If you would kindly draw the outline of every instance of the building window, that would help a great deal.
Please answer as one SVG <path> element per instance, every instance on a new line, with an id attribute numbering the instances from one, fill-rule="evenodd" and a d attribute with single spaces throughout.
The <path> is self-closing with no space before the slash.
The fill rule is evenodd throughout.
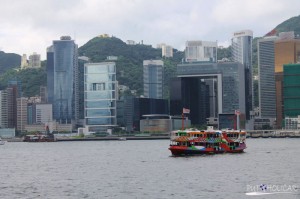
<path id="1" fill-rule="evenodd" d="M 94 91 L 105 90 L 105 83 L 92 83 L 91 86 L 90 90 Z"/>

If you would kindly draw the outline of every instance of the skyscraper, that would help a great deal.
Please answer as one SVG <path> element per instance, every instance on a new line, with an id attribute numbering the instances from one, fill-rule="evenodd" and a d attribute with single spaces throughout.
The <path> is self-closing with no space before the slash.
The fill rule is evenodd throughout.
<path id="1" fill-rule="evenodd" d="M 80 56 L 82 57 L 78 57 L 78 86 L 79 90 L 78 94 L 79 108 L 79 114 L 78 119 L 83 120 L 84 118 L 84 64 L 89 62 L 89 58 L 84 56 Z"/>
<path id="2" fill-rule="evenodd" d="M 216 62 L 217 60 L 217 42 L 203 41 L 188 41 L 186 42 L 185 55 L 185 61 L 188 62 Z"/>
<path id="3" fill-rule="evenodd" d="M 296 118 L 299 117 L 300 113 L 300 64 L 298 63 L 296 64 L 286 64 L 282 67 L 284 68 L 283 73 L 284 77 L 282 78 L 284 79 L 283 84 L 284 88 L 283 92 L 284 106 L 284 117 L 292 117 Z"/>
<path id="4" fill-rule="evenodd" d="M 0 128 L 7 128 L 8 126 L 8 111 L 7 96 L 7 92 L 6 90 L 2 90 L 1 92 L 0 90 Z"/>
<path id="5" fill-rule="evenodd" d="M 71 123 L 72 120 L 76 120 L 78 117 L 78 104 L 75 99 L 76 93 L 78 91 L 75 84 L 77 81 L 78 62 L 77 61 L 77 46 L 74 41 L 68 36 L 63 36 L 58 40 L 54 40 L 52 45 L 47 50 L 47 82 L 48 98 L 48 102 L 53 104 L 53 118 L 59 122 L 64 123 Z"/>
<path id="6" fill-rule="evenodd" d="M 6 90 L 7 92 L 7 106 L 8 128 L 16 128 L 17 126 L 17 98 L 22 97 L 21 82 L 16 80 L 12 80 L 8 82 L 8 86 Z"/>
<path id="7" fill-rule="evenodd" d="M 252 46 L 253 32 L 250 30 L 241 30 L 243 31 L 238 31 L 233 33 L 232 44 L 232 57 L 234 62 L 238 62 L 244 65 L 245 73 L 245 86 L 246 112 L 246 118 L 250 120 L 250 112 L 253 108 L 253 95 L 252 74 Z"/>
<path id="8" fill-rule="evenodd" d="M 143 65 L 143 72 L 144 92 L 144 96 L 147 98 L 162 99 L 163 97 L 163 61 L 159 60 L 144 60 Z"/>
<path id="9" fill-rule="evenodd" d="M 234 114 L 235 110 L 240 110 L 241 114 L 241 118 L 245 116 L 245 85 L 244 68 L 241 63 L 233 62 L 221 62 L 219 63 L 186 63 L 177 65 L 177 69 L 178 79 L 172 82 L 171 89 L 170 110 L 172 115 L 181 115 L 183 107 L 190 109 L 190 114 L 189 116 L 193 125 L 202 125 L 206 124 L 206 119 L 210 117 L 216 118 L 215 110 L 219 114 L 229 113 L 230 114 Z"/>
<path id="10" fill-rule="evenodd" d="M 114 62 L 102 62 L 100 63 L 88 63 L 84 64 L 84 73 L 85 77 L 84 80 L 84 97 L 85 101 L 84 105 L 85 113 L 85 124 L 89 131 L 96 132 L 104 132 L 113 127 L 117 125 L 116 116 L 117 83 L 116 80 L 116 66 Z"/>
<path id="11" fill-rule="evenodd" d="M 275 78 L 275 59 L 274 50 L 275 46 L 274 43 L 277 38 L 276 35 L 272 37 L 266 37 L 258 40 L 258 44 L 257 48 L 258 52 L 258 73 L 259 80 L 258 82 L 259 104 L 260 118 L 271 118 L 276 119 L 276 101 Z"/>
<path id="12" fill-rule="evenodd" d="M 294 37 L 294 33 L 292 32 L 289 32 L 285 33 L 281 33 L 275 43 L 275 75 L 276 97 L 276 118 L 277 128 L 281 128 L 282 126 L 282 122 L 284 117 L 283 112 L 283 107 L 284 103 L 283 96 L 283 65 L 286 64 L 295 63 L 300 62 L 300 39 L 295 39 Z"/>
<path id="13" fill-rule="evenodd" d="M 23 97 L 19 98 L 17 98 L 17 130 L 21 131 L 21 132 L 25 130 L 25 125 L 27 125 L 27 106 L 28 102 L 27 98 Z"/>

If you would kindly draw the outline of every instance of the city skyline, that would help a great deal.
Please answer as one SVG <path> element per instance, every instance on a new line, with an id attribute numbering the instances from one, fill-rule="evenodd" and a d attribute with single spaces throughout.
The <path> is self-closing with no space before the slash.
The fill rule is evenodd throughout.
<path id="1" fill-rule="evenodd" d="M 228 46 L 233 32 L 238 30 L 249 29 L 253 31 L 254 37 L 262 36 L 284 21 L 299 14 L 297 7 L 300 6 L 300 2 L 295 0 L 284 1 L 280 0 L 275 2 L 270 0 L 258 1 L 234 1 L 230 0 L 214 1 L 175 1 L 165 0 L 159 3 L 136 0 L 109 1 L 105 0 L 100 1 L 90 1 L 82 0 L 74 1 L 72 5 L 65 1 L 52 1 L 44 0 L 38 3 L 31 1 L 23 2 L 19 2 L 0 0 L 2 6 L 0 9 L 2 16 L 0 20 L 0 50 L 7 52 L 17 53 L 21 55 L 36 52 L 41 55 L 43 61 L 46 57 L 46 48 L 53 39 L 63 35 L 69 35 L 74 38 L 77 44 L 81 46 L 94 37 L 104 33 L 110 34 L 122 39 L 123 41 L 132 40 L 155 46 L 159 43 L 165 42 L 177 49 L 183 51 L 186 40 L 195 40 L 218 41 L 218 45 Z"/>

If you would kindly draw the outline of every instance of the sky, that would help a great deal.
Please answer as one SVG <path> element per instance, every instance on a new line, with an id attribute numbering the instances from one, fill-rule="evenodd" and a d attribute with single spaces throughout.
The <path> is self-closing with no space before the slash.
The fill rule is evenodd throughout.
<path id="1" fill-rule="evenodd" d="M 248 29 L 252 30 L 255 38 L 262 36 L 284 21 L 292 17 L 300 15 L 300 0 L 294 0 L 173 0 L 28 0 L 24 1 L 16 0 L 0 0 L 0 50 L 8 53 L 27 54 L 27 57 L 34 52 L 41 54 L 42 59 L 46 59 L 46 48 L 51 45 L 53 40 L 57 40 L 63 35 L 70 35 L 80 47 L 96 36 L 105 33 L 119 38 L 124 41 L 132 40 L 156 47 L 158 43 L 165 43 L 179 50 L 184 50 L 185 42 L 189 40 L 218 41 L 218 45 L 229 46 L 233 32 Z"/>

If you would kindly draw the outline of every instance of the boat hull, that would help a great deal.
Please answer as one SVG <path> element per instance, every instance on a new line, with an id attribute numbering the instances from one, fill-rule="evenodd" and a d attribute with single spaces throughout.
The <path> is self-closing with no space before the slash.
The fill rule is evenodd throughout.
<path id="1" fill-rule="evenodd" d="M 213 154 L 230 153 L 240 153 L 244 152 L 244 148 L 236 149 L 232 150 L 228 150 L 220 149 L 216 150 L 212 148 L 207 148 L 199 150 L 200 149 L 195 149 L 191 147 L 186 147 L 174 146 L 170 146 L 169 149 L 171 151 L 172 155 L 176 156 L 181 155 L 194 155 L 209 154 Z"/>

